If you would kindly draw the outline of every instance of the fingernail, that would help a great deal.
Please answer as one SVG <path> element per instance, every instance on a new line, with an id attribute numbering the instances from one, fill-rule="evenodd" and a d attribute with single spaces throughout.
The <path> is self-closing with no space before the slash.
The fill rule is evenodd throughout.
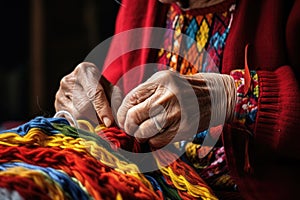
<path id="1" fill-rule="evenodd" d="M 110 127 L 112 122 L 108 117 L 104 117 L 103 119 L 103 123 L 104 123 L 106 127 Z"/>

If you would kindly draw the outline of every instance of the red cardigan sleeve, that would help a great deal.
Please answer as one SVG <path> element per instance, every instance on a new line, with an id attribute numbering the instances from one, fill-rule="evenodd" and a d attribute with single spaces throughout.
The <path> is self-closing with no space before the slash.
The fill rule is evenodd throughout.
<path id="1" fill-rule="evenodd" d="M 149 27 L 160 27 L 164 24 L 166 15 L 165 15 L 168 6 L 161 3 L 157 0 L 148 0 L 144 1 L 138 0 L 123 0 L 117 18 L 115 28 L 115 35 L 112 41 L 105 61 L 103 74 L 111 83 L 116 84 L 126 93 L 136 86 L 142 81 L 145 69 L 146 68 L 141 65 L 149 63 L 154 59 L 156 50 L 153 50 L 144 48 L 128 51 L 132 46 L 132 41 L 147 45 L 151 40 L 151 33 L 145 29 L 140 29 L 137 34 L 132 32 L 129 34 L 123 34 L 127 31 L 131 31 L 135 29 Z M 126 76 L 126 73 L 135 67 L 135 74 Z"/>
<path id="2" fill-rule="evenodd" d="M 248 62 L 250 70 L 257 71 L 259 82 L 259 90 L 258 109 L 254 131 L 254 137 L 258 146 L 262 148 L 262 152 L 265 152 L 266 148 L 272 149 L 278 153 L 295 157 L 300 159 L 300 146 L 295 143 L 300 140 L 298 132 L 300 129 L 300 103 L 299 76 L 297 76 L 300 66 L 300 56 L 297 55 L 297 49 L 300 45 L 300 38 L 298 37 L 300 33 L 300 1 L 297 0 L 293 3 L 282 0 L 267 0 L 263 1 L 253 0 L 241 0 L 238 5 L 238 9 L 232 27 L 231 31 L 226 42 L 226 46 L 224 52 L 223 67 L 222 72 L 229 74 L 233 69 L 243 68 L 244 64 L 244 50 L 246 45 L 249 44 Z"/>
<path id="3" fill-rule="evenodd" d="M 280 67 L 274 71 L 257 71 L 259 79 L 259 87 L 260 95 L 258 101 L 257 121 L 254 133 L 257 144 L 265 147 L 262 149 L 269 148 L 280 155 L 300 159 L 300 148 L 299 141 L 300 137 L 299 133 L 300 127 L 300 95 L 299 84 L 292 67 L 287 65 Z"/>
<path id="4" fill-rule="evenodd" d="M 248 199 L 289 199 L 294 198 L 297 193 L 298 178 L 300 174 L 299 168 L 300 152 L 300 133 L 300 96 L 299 79 L 300 57 L 297 49 L 300 45 L 300 1 L 268 0 L 261 1 L 257 0 L 239 0 L 236 14 L 224 51 L 222 72 L 228 74 L 235 69 L 244 68 L 244 47 L 249 44 L 248 62 L 250 70 L 254 70 L 258 73 L 259 87 L 258 109 L 253 134 L 243 127 L 239 127 L 232 124 L 226 124 L 224 128 L 223 139 L 229 167 L 240 188 L 243 195 Z"/>

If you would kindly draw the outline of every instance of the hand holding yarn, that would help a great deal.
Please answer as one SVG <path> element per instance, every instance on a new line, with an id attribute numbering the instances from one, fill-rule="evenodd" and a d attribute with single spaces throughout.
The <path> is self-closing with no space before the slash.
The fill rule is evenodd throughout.
<path id="1" fill-rule="evenodd" d="M 232 78 L 226 75 L 203 73 L 190 76 L 180 75 L 169 70 L 165 70 L 156 73 L 145 82 L 134 89 L 125 97 L 117 113 L 117 119 L 120 127 L 130 134 L 136 137 L 139 142 L 144 142 L 148 141 L 151 146 L 155 148 L 160 148 L 173 141 L 185 140 L 190 139 L 198 132 L 206 129 L 211 125 L 218 125 L 231 118 L 234 106 L 235 92 L 234 82 Z"/>
<path id="2" fill-rule="evenodd" d="M 100 121 L 108 127 L 113 123 L 113 118 L 111 109 L 107 98 L 105 92 L 104 88 L 109 86 L 104 84 L 104 82 L 99 80 L 101 74 L 99 70 L 93 63 L 83 62 L 76 67 L 73 72 L 67 75 L 61 80 L 59 89 L 56 94 L 55 103 L 55 107 L 56 111 L 64 110 L 69 112 L 77 119 L 81 118 L 86 119 L 97 124 Z"/>

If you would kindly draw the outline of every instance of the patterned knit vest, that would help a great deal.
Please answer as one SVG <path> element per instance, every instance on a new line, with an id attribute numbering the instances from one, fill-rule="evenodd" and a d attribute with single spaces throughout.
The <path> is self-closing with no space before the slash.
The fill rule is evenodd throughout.
<path id="1" fill-rule="evenodd" d="M 182 74 L 190 75 L 199 72 L 215 72 L 217 73 L 221 71 L 222 55 L 231 24 L 235 7 L 235 4 L 218 5 L 200 9 L 195 9 L 191 12 L 181 10 L 176 3 L 171 5 L 167 15 L 166 26 L 168 30 L 165 35 L 163 48 L 158 52 L 158 62 L 171 69 L 179 72 Z"/>

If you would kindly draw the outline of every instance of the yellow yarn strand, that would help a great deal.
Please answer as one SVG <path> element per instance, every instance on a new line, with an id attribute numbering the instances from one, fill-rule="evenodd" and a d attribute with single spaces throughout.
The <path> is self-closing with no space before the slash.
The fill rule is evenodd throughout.
<path id="1" fill-rule="evenodd" d="M 203 168 L 206 166 L 201 166 L 199 162 L 198 161 L 197 149 L 198 149 L 202 146 L 199 144 L 195 144 L 191 142 L 189 142 L 186 146 L 185 151 L 186 149 L 186 155 L 188 159 L 193 165 L 194 167 L 198 169 L 199 168 Z"/>
<path id="2" fill-rule="evenodd" d="M 231 177 L 229 175 L 225 174 L 226 175 L 223 175 L 219 178 L 217 180 L 214 184 L 215 186 L 224 187 L 232 187 L 236 184 L 235 183 Z"/>
<path id="3" fill-rule="evenodd" d="M 183 191 L 187 191 L 188 194 L 196 198 L 201 198 L 205 200 L 217 200 L 217 199 L 213 194 L 212 195 L 208 189 L 199 185 L 194 185 L 187 181 L 185 177 L 181 175 L 176 175 L 172 170 L 170 167 L 162 167 L 157 161 L 160 170 L 162 173 L 170 178 L 174 185 L 177 189 Z"/>
<path id="4" fill-rule="evenodd" d="M 55 200 L 70 199 L 69 197 L 65 196 L 63 191 L 61 187 L 51 179 L 50 179 L 48 175 L 41 171 L 34 171 L 26 168 L 20 167 L 11 167 L 13 168 L 9 168 L 4 171 L 0 171 L 0 176 L 18 176 L 30 179 L 46 193 L 51 199 Z"/>
<path id="5" fill-rule="evenodd" d="M 84 139 L 80 138 L 73 139 L 72 137 L 66 136 L 63 134 L 57 134 L 49 136 L 44 133 L 38 128 L 31 128 L 25 136 L 21 136 L 15 133 L 8 132 L 4 134 L 0 134 L 0 144 L 8 146 L 31 145 L 36 145 L 44 147 L 59 147 L 63 149 L 68 148 L 84 153 L 88 153 L 96 159 L 102 163 L 112 168 L 115 168 L 115 170 L 124 174 L 129 174 L 139 179 L 147 186 L 152 190 L 152 186 L 142 173 L 141 174 L 138 168 L 135 164 L 119 160 L 118 158 L 104 148 L 100 146 L 94 141 L 88 141 Z"/>
<path id="6" fill-rule="evenodd" d="M 88 121 L 86 120 L 77 120 L 77 122 L 80 128 L 81 128 L 90 132 L 95 133 L 95 129 L 92 124 Z M 83 125 L 85 128 L 82 128 Z"/>
<path id="7" fill-rule="evenodd" d="M 122 195 L 118 192 L 116 196 L 116 200 L 123 200 Z"/>

